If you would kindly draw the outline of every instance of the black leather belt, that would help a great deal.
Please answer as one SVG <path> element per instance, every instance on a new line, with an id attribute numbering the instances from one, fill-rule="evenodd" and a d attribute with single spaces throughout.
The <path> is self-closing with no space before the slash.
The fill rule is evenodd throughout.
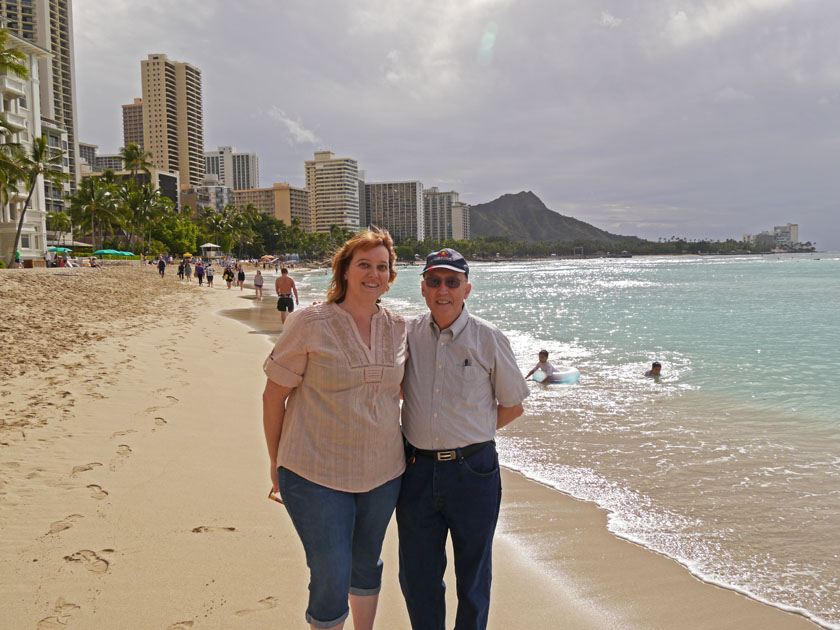
<path id="1" fill-rule="evenodd" d="M 447 450 L 434 450 L 414 449 L 415 454 L 436 459 L 438 461 L 452 461 L 462 457 L 466 457 L 492 444 L 496 444 L 493 440 L 489 441 L 478 443 L 455 449 Z"/>

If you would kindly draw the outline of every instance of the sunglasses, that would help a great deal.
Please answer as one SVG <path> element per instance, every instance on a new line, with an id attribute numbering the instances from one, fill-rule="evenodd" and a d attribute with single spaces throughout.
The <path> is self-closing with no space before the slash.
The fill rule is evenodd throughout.
<path id="1" fill-rule="evenodd" d="M 438 276 L 432 276 L 423 279 L 426 286 L 433 289 L 439 288 L 443 282 L 447 288 L 453 290 L 459 288 L 463 281 L 462 279 L 456 276 L 448 276 L 444 279 Z"/>

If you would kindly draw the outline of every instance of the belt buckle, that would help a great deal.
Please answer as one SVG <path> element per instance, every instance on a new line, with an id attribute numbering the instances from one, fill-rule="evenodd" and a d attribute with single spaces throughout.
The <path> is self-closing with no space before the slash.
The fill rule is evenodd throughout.
<path id="1" fill-rule="evenodd" d="M 436 454 L 437 461 L 448 461 L 455 460 L 457 455 L 456 450 L 450 450 L 446 451 L 441 451 Z"/>

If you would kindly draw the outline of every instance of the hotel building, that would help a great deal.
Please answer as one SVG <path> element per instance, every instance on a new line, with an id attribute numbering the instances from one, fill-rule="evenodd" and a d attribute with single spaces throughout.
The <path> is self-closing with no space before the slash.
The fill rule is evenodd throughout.
<path id="1" fill-rule="evenodd" d="M 127 147 L 131 144 L 135 144 L 142 148 L 144 147 L 143 122 L 143 110 L 141 98 L 134 98 L 133 104 L 126 104 L 122 105 L 123 128 L 123 147 Z"/>
<path id="2" fill-rule="evenodd" d="M 457 240 L 470 240 L 469 206 L 465 203 L 459 201 L 457 192 L 453 191 L 442 192 L 436 187 L 432 187 L 424 191 L 424 213 L 426 236 L 436 240 L 452 239 Z"/>
<path id="3" fill-rule="evenodd" d="M 143 127 L 143 149 L 151 155 L 151 162 L 162 171 L 178 171 L 181 185 L 185 187 L 202 185 L 205 168 L 203 141 L 203 120 L 201 70 L 187 63 L 172 61 L 163 54 L 152 54 L 141 62 Z"/>
<path id="4" fill-rule="evenodd" d="M 216 175 L 221 184 L 235 190 L 259 189 L 259 160 L 256 153 L 247 153 L 237 152 L 234 147 L 218 147 L 217 151 L 205 152 L 204 156 L 206 173 Z"/>
<path id="5" fill-rule="evenodd" d="M 50 53 L 29 41 L 9 33 L 6 47 L 22 52 L 27 57 L 24 63 L 29 71 L 29 79 L 22 79 L 14 75 L 0 74 L 0 117 L 12 133 L 7 135 L 0 135 L 0 143 L 17 143 L 27 154 L 31 151 L 33 139 L 44 134 L 40 106 L 40 77 L 39 68 L 43 66 L 42 61 L 50 58 Z M 33 194 L 25 213 L 18 248 L 22 260 L 41 259 L 46 249 L 46 213 L 44 177 L 38 176 Z M 18 186 L 7 191 L 8 197 L 0 209 L 0 257 L 6 264 L 12 258 L 14 243 L 20 217 L 23 212 L 29 191 L 26 182 L 20 182 Z M 57 135 L 47 131 L 49 150 L 65 150 L 61 144 L 64 130 L 60 128 Z M 69 159 L 63 169 L 69 173 Z"/>
<path id="6" fill-rule="evenodd" d="M 418 181 L 365 183 L 364 208 L 363 215 L 367 222 L 361 227 L 375 226 L 388 230 L 395 240 L 409 238 L 419 241 L 425 238 L 425 229 L 423 185 Z"/>
<path id="7" fill-rule="evenodd" d="M 288 226 L 292 225 L 293 220 L 298 219 L 302 228 L 306 229 L 311 222 L 309 214 L 309 194 L 307 190 L 291 186 L 286 183 L 276 183 L 270 188 L 266 188 L 246 190 L 235 190 L 232 194 L 232 202 L 239 210 L 251 203 L 260 212 L 281 220 Z"/>
<path id="8" fill-rule="evenodd" d="M 310 222 L 309 232 L 329 232 L 332 224 L 358 231 L 360 226 L 360 179 L 357 161 L 349 158 L 335 158 L 334 153 L 329 151 L 322 151 L 314 153 L 314 159 L 305 162 L 306 188 L 309 194 Z"/>
<path id="9" fill-rule="evenodd" d="M 69 189 L 73 190 L 80 177 L 78 149 L 73 30 L 72 5 L 71 0 L 0 0 L 0 15 L 8 32 L 36 45 L 51 54 L 38 58 L 39 71 L 38 94 L 33 98 L 39 98 L 41 115 L 61 127 L 67 135 L 67 147 L 62 149 L 66 154 L 71 178 Z"/>

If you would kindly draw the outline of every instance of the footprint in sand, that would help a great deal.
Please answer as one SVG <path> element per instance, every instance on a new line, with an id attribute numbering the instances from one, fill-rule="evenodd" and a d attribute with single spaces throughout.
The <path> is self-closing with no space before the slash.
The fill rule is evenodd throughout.
<path id="1" fill-rule="evenodd" d="M 133 452 L 129 445 L 125 444 L 120 444 L 117 448 L 117 453 L 124 457 L 128 456 Z"/>
<path id="2" fill-rule="evenodd" d="M 97 573 L 105 573 L 109 567 L 109 562 L 101 557 L 95 552 L 91 550 L 81 550 L 73 554 L 63 558 L 67 561 L 74 563 L 81 563 L 87 570 Z M 111 549 L 101 550 L 101 553 L 114 552 Z"/>
<path id="3" fill-rule="evenodd" d="M 94 484 L 86 486 L 91 492 L 91 498 L 99 500 L 103 500 L 110 494 L 101 487 L 101 486 Z"/>
<path id="4" fill-rule="evenodd" d="M 167 424 L 167 421 L 162 417 L 155 417 L 155 424 L 158 426 L 163 426 Z"/>
<path id="5" fill-rule="evenodd" d="M 180 402 L 180 400 L 174 396 L 170 395 L 168 395 L 165 397 L 171 401 L 170 405 Z"/>
<path id="6" fill-rule="evenodd" d="M 51 524 L 48 534 L 55 534 L 59 532 L 70 528 L 75 521 L 83 517 L 82 515 L 76 514 L 72 514 L 59 521 L 57 521 Z"/>
<path id="7" fill-rule="evenodd" d="M 71 476 L 75 476 L 79 473 L 89 471 L 96 467 L 102 466 L 102 464 L 98 462 L 91 462 L 91 463 L 80 465 L 74 466 L 72 472 Z"/>
<path id="8" fill-rule="evenodd" d="M 102 399 L 106 398 L 104 395 L 98 392 L 89 392 L 87 395 L 92 398 L 97 399 Z"/>
<path id="9" fill-rule="evenodd" d="M 77 605 L 66 602 L 63 598 L 59 598 L 53 610 L 54 615 L 46 617 L 38 621 L 36 627 L 37 630 L 47 630 L 57 628 L 66 628 L 73 612 L 81 608 Z"/>
<path id="10" fill-rule="evenodd" d="M 180 621 L 182 622 L 177 622 L 169 626 L 168 626 L 167 630 L 185 630 L 193 627 L 194 623 L 193 621 Z"/>
<path id="11" fill-rule="evenodd" d="M 137 432 L 133 429 L 129 429 L 127 430 L 117 431 L 113 433 L 112 432 L 112 437 L 118 437 Z"/>
<path id="12" fill-rule="evenodd" d="M 277 607 L 279 603 L 276 597 L 270 596 L 258 601 L 260 608 L 254 609 L 245 609 L 234 612 L 235 616 L 242 616 L 271 609 Z"/>
<path id="13" fill-rule="evenodd" d="M 216 531 L 225 531 L 232 532 L 236 531 L 236 527 L 226 527 L 204 526 L 203 525 L 192 529 L 192 533 L 204 533 Z"/>

